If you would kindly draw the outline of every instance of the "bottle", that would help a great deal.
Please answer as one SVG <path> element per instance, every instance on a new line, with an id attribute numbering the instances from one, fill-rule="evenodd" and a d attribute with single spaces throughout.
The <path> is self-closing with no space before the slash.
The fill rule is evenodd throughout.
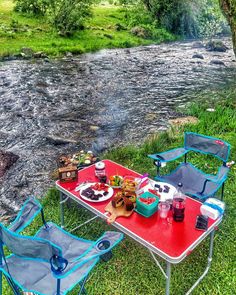
<path id="1" fill-rule="evenodd" d="M 179 182 L 177 191 L 175 194 L 173 198 L 173 216 L 174 220 L 178 222 L 182 222 L 184 219 L 185 205 L 185 201 L 186 197 L 182 192 L 182 183 L 180 183 Z"/>
<path id="2" fill-rule="evenodd" d="M 99 163 L 98 161 L 95 165 L 95 176 L 99 178 L 106 176 L 105 167 L 105 163 L 101 161 Z"/>

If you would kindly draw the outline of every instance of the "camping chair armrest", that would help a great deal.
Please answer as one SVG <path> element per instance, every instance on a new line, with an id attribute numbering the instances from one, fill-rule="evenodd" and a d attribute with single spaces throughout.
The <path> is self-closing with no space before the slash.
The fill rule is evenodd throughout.
<path id="1" fill-rule="evenodd" d="M 203 194 L 206 188 L 208 182 L 212 182 L 216 183 L 220 185 L 221 184 L 227 179 L 227 175 L 229 170 L 229 167 L 225 166 L 221 166 L 219 169 L 218 174 L 216 176 L 212 175 L 213 176 L 209 175 L 207 176 L 205 181 L 204 182 L 203 187 L 201 192 L 198 193 Z"/>
<path id="2" fill-rule="evenodd" d="M 95 243 L 95 250 L 99 256 L 104 254 L 108 252 L 122 240 L 124 236 L 122 233 L 111 231 L 106 231 Z"/>
<path id="3" fill-rule="evenodd" d="M 88 261 L 93 260 L 96 262 L 98 261 L 100 257 L 101 257 L 108 252 L 110 252 L 113 247 L 114 247 L 123 239 L 124 235 L 125 234 L 113 231 L 107 231 L 96 241 L 95 241 L 89 249 L 85 251 L 85 253 L 80 256 L 78 260 L 74 260 L 73 264 L 68 268 L 64 268 L 66 269 L 60 274 L 59 273 L 55 276 L 58 278 L 64 278 L 71 274 L 74 271 L 80 267 L 85 263 Z"/>
<path id="4" fill-rule="evenodd" d="M 220 183 L 224 182 L 227 178 L 227 175 L 229 171 L 229 167 L 225 166 L 221 166 L 219 169 L 218 174 L 215 176 L 208 175 L 207 180 L 208 181 L 210 181 L 216 183 Z"/>
<path id="5" fill-rule="evenodd" d="M 9 230 L 13 232 L 19 233 L 20 232 L 31 223 L 38 214 L 42 211 L 42 207 L 40 203 L 33 197 L 31 197 L 26 200 L 21 209 L 18 213 L 15 219 L 8 227 Z"/>
<path id="6" fill-rule="evenodd" d="M 188 152 L 188 150 L 184 148 L 176 148 L 174 149 L 168 150 L 168 151 L 156 154 L 154 154 L 148 155 L 148 157 L 156 161 L 165 162 L 169 162 L 177 159 L 184 155 Z"/>

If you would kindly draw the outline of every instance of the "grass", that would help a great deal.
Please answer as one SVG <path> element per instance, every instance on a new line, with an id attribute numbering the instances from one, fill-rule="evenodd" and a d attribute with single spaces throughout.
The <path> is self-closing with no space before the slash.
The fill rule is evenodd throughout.
<path id="1" fill-rule="evenodd" d="M 0 0 L 0 57 L 3 57 L 20 53 L 22 47 L 30 47 L 34 52 L 41 51 L 45 52 L 48 56 L 55 57 L 61 56 L 68 52 L 76 54 L 95 51 L 105 48 L 122 48 L 157 43 L 175 39 L 172 35 L 161 29 L 157 30 L 157 37 L 154 39 L 145 39 L 132 35 L 126 23 L 125 18 L 126 11 L 116 6 L 97 6 L 93 8 L 93 17 L 86 22 L 85 26 L 85 30 L 77 32 L 72 38 L 65 38 L 61 37 L 53 30 L 44 17 L 31 17 L 22 15 L 13 11 L 13 4 L 12 0 Z M 123 29 L 119 30 L 115 29 L 117 24 L 121 25 Z"/>
<path id="2" fill-rule="evenodd" d="M 183 131 L 191 131 L 218 137 L 231 143 L 232 147 L 230 160 L 235 160 L 234 156 L 236 152 L 236 89 L 228 89 L 213 93 L 201 93 L 202 100 L 200 104 L 194 104 L 188 109 L 187 113 L 198 117 L 199 121 L 198 125 L 186 125 L 149 139 L 142 146 L 128 146 L 114 149 L 106 153 L 103 157 L 114 160 L 141 173 L 148 172 L 151 176 L 155 176 L 155 169 L 152 161 L 147 158 L 147 154 L 162 151 L 183 145 Z M 151 295 L 164 294 L 164 279 L 161 273 L 152 260 L 148 251 L 132 240 L 126 237 L 113 251 L 113 258 L 107 263 L 101 262 L 93 270 L 87 284 L 88 294 L 95 295 L 105 294 L 118 295 L 122 294 L 131 295 L 139 295 L 146 294 Z M 226 214 L 215 237 L 214 257 L 211 268 L 208 274 L 192 294 L 197 295 L 210 295 L 235 294 L 236 286 L 236 246 L 235 242 L 236 222 L 236 207 L 235 203 L 236 187 L 235 179 L 236 175 L 236 167 L 233 165 L 225 187 Z M 184 294 L 205 268 L 208 251 L 208 240 L 199 245 L 191 255 L 178 265 L 173 267 L 172 277 L 171 294 Z M 59 195 L 57 190 L 52 188 L 42 200 L 47 220 L 52 220 L 59 224 Z M 92 214 L 70 202 L 65 211 L 66 228 L 69 230 L 89 218 Z M 80 237 L 96 240 L 105 230 L 113 229 L 103 221 L 97 219 L 74 232 Z M 207 171 L 213 171 L 216 163 L 211 161 L 208 157 L 200 157 L 192 155 L 192 162 Z M 32 234 L 39 228 L 40 219 L 39 217 L 25 233 Z M 10 295 L 9 289 L 4 282 L 4 290 L 3 294 Z M 75 289 L 68 294 L 75 295 L 79 289 Z M 206 112 L 209 107 L 214 108 L 215 112 Z"/>

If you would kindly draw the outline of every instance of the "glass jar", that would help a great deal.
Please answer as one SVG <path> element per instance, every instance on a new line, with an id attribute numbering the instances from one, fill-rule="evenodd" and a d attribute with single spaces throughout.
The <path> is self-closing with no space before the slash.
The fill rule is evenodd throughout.
<path id="1" fill-rule="evenodd" d="M 95 176 L 99 178 L 102 177 L 106 176 L 105 167 L 105 163 L 101 161 L 99 163 L 98 161 L 95 165 Z"/>

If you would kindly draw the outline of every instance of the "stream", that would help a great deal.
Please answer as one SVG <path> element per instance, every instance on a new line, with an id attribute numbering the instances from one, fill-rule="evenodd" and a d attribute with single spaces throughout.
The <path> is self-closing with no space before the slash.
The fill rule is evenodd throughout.
<path id="1" fill-rule="evenodd" d="M 20 157 L 16 163 L 10 167 L 0 179 L 0 216 L 10 216 L 16 212 L 28 195 L 43 196 L 49 187 L 53 186 L 54 182 L 49 174 L 56 169 L 56 160 L 59 155 L 73 151 L 93 149 L 98 154 L 107 149 L 131 143 L 140 144 L 148 135 L 166 130 L 168 126 L 168 120 L 177 116 L 176 108 L 194 100 L 194 93 L 202 90 L 221 87 L 236 80 L 236 64 L 231 42 L 227 39 L 223 42 L 230 48 L 225 52 L 209 52 L 196 41 L 177 42 L 166 44 L 136 47 L 137 48 L 103 50 L 96 53 L 53 60 L 44 59 L 30 60 L 13 60 L 0 63 L 0 150 L 11 152 Z"/>

